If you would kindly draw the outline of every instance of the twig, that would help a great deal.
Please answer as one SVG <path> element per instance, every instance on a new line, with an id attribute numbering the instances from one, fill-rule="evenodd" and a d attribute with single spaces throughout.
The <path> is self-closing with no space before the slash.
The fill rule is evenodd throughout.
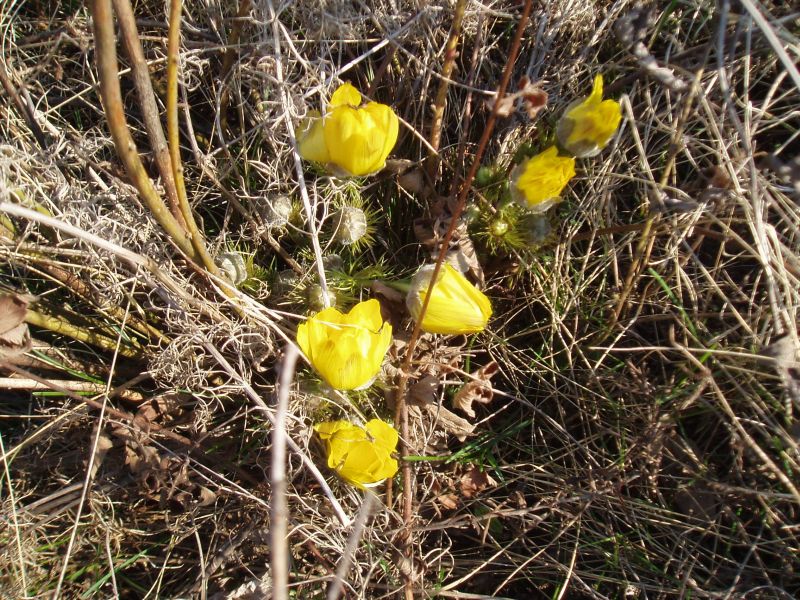
<path id="1" fill-rule="evenodd" d="M 330 585 L 327 592 L 326 600 L 338 600 L 343 590 L 345 578 L 352 564 L 357 548 L 370 517 L 372 513 L 373 507 L 377 506 L 381 503 L 372 491 L 366 489 L 364 498 L 355 520 L 353 528 L 348 538 L 347 543 L 342 556 L 337 566 L 333 581 Z"/>
<path id="2" fill-rule="evenodd" d="M 290 343 L 285 349 L 283 362 L 280 372 L 280 378 L 277 397 L 278 401 L 274 420 L 272 437 L 271 488 L 271 567 L 273 600 L 288 600 L 288 573 L 289 569 L 288 552 L 288 505 L 286 495 L 286 445 L 287 441 L 286 422 L 290 390 L 295 370 L 298 353 L 297 347 Z"/>
<path id="3" fill-rule="evenodd" d="M 0 389 L 9 390 L 19 390 L 32 391 L 51 390 L 54 385 L 70 391 L 97 394 L 104 393 L 106 386 L 94 382 L 70 380 L 49 380 L 47 385 L 31 379 L 10 378 L 0 377 Z M 144 396 L 139 392 L 127 390 L 120 394 L 120 397 L 125 400 L 138 403 L 144 401 Z"/>
<path id="4" fill-rule="evenodd" d="M 167 202 L 171 213 L 182 227 L 186 230 L 186 224 L 181 213 L 172 168 L 169 151 L 159 115 L 148 67 L 141 44 L 130 0 L 113 0 L 113 5 L 117 15 L 121 36 L 131 63 L 131 70 L 142 113 L 142 117 L 156 164 L 166 192 Z"/>
<path id="5" fill-rule="evenodd" d="M 95 33 L 96 57 L 100 83 L 100 89 L 107 121 L 116 149 L 129 177 L 138 191 L 141 198 L 159 224 L 184 254 L 193 260 L 197 261 L 197 254 L 191 241 L 157 193 L 140 159 L 134 142 L 129 131 L 124 113 L 120 87 L 111 4 L 111 0 L 91 0 L 90 4 Z"/>
<path id="6" fill-rule="evenodd" d="M 458 43 L 466 4 L 466 0 L 458 0 L 454 12 L 449 38 L 445 47 L 444 60 L 441 77 L 433 107 L 434 112 L 430 132 L 430 143 L 431 147 L 426 166 L 427 175 L 430 181 L 434 181 L 440 163 L 439 150 L 445 109 L 447 101 L 447 95 L 450 85 L 450 80 L 454 69 Z"/>
<path id="7" fill-rule="evenodd" d="M 526 26 L 531 10 L 531 0 L 526 0 L 522 13 L 520 17 L 508 57 L 497 92 L 494 105 L 480 139 L 469 171 L 461 187 L 456 206 L 451 217 L 450 225 L 441 243 L 441 249 L 431 276 L 431 282 L 436 282 L 444 261 L 458 220 L 465 206 L 468 194 L 496 122 L 501 101 L 504 96 L 513 72 L 513 67 L 519 50 L 521 38 Z M 415 347 L 421 334 L 421 324 L 432 294 L 426 294 L 418 317 L 407 345 L 396 392 L 396 401 L 395 422 L 400 428 L 403 489 L 403 522 L 402 539 L 404 554 L 409 557 L 411 546 L 410 542 L 413 498 L 410 463 L 405 459 L 409 454 L 408 442 L 409 438 L 408 413 L 405 395 Z M 404 592 L 407 600 L 413 600 L 413 591 L 410 580 L 406 578 L 404 582 Z"/>
<path id="8" fill-rule="evenodd" d="M 195 221 L 186 191 L 180 154 L 179 128 L 177 103 L 178 93 L 178 76 L 181 11 L 182 5 L 181 0 L 171 0 L 170 5 L 167 58 L 167 126 L 169 141 L 169 150 L 172 172 L 175 183 L 180 210 L 189 232 L 192 244 L 201 262 L 207 271 L 218 277 L 222 277 L 221 272 L 208 252 L 203 237 Z M 231 292 L 224 287 L 225 294 L 231 297 Z"/>

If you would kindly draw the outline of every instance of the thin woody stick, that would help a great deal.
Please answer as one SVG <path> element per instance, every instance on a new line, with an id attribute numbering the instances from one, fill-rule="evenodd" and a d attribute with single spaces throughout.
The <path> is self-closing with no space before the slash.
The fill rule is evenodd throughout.
<path id="1" fill-rule="evenodd" d="M 516 31 L 497 92 L 494 105 L 479 142 L 469 171 L 462 185 L 449 227 L 441 243 L 441 249 L 431 277 L 431 282 L 435 282 L 443 264 L 459 217 L 463 211 L 470 188 L 478 169 L 498 116 L 498 109 L 508 86 L 519 49 L 521 39 L 531 11 L 531 0 L 526 0 Z M 395 425 L 399 424 L 401 444 L 403 491 L 403 528 L 401 533 L 404 553 L 408 558 L 411 550 L 410 538 L 413 507 L 413 496 L 410 463 L 405 459 L 410 454 L 407 442 L 409 438 L 408 411 L 405 395 L 415 347 L 421 334 L 421 324 L 431 298 L 433 294 L 426 294 L 421 310 L 407 345 L 396 392 Z M 406 577 L 403 588 L 406 600 L 413 600 L 414 595 L 412 581 Z"/>

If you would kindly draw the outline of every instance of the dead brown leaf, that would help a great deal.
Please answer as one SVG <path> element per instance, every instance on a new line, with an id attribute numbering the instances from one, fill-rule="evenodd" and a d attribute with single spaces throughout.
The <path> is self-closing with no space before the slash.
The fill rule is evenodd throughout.
<path id="1" fill-rule="evenodd" d="M 454 408 L 461 410 L 471 418 L 475 418 L 476 414 L 472 407 L 474 402 L 482 404 L 487 404 L 491 402 L 493 398 L 493 388 L 490 380 L 499 369 L 498 365 L 494 360 L 473 373 L 473 379 L 460 389 L 453 399 L 453 404 Z"/>
<path id="2" fill-rule="evenodd" d="M 535 118 L 540 110 L 546 107 L 548 99 L 547 93 L 541 89 L 538 85 L 530 82 L 526 77 L 522 77 L 519 83 L 519 87 L 518 91 L 506 94 L 498 103 L 497 110 L 498 117 L 508 117 L 513 113 L 517 100 L 521 98 L 523 107 L 531 119 Z M 494 105 L 494 99 L 490 99 L 485 102 L 490 111 Z"/>
<path id="3" fill-rule="evenodd" d="M 439 504 L 443 508 L 447 510 L 454 510 L 458 507 L 459 501 L 459 497 L 452 493 L 438 495 L 435 499 Z"/>
<path id="4" fill-rule="evenodd" d="M 455 436 L 458 440 L 463 442 L 475 429 L 475 425 L 444 407 L 431 404 L 427 404 L 423 408 L 435 421 L 435 425 L 441 426 L 448 432 Z"/>
<path id="5" fill-rule="evenodd" d="M 487 488 L 496 486 L 497 482 L 484 471 L 480 470 L 477 466 L 471 465 L 460 479 L 460 491 L 464 498 L 472 498 Z"/>
<path id="6" fill-rule="evenodd" d="M 474 431 L 475 426 L 441 405 L 437 401 L 437 391 L 441 381 L 437 375 L 429 375 L 424 377 L 410 386 L 408 401 L 410 406 L 420 408 L 434 419 L 434 425 L 444 428 L 448 432 L 457 437 L 460 441 L 464 441 L 468 435 Z"/>
<path id="7" fill-rule="evenodd" d="M 5 294 L 0 297 L 0 360 L 13 358 L 22 354 L 29 350 L 31 346 L 31 342 L 28 327 L 24 321 L 29 300 L 18 294 Z"/>

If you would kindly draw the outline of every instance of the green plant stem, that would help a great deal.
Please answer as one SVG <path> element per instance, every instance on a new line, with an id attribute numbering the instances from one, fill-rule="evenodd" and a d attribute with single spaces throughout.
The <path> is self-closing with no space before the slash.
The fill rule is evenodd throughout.
<path id="1" fill-rule="evenodd" d="M 202 235 L 198 228 L 188 201 L 183 174 L 183 169 L 180 156 L 178 112 L 178 73 L 180 34 L 180 27 L 182 4 L 181 0 L 171 0 L 170 4 L 167 59 L 167 125 L 172 172 L 175 183 L 180 209 L 191 237 L 192 244 L 199 258 L 206 270 L 218 277 L 223 277 L 213 259 L 208 252 Z M 229 291 L 224 287 L 226 295 L 230 295 Z"/>
<path id="2" fill-rule="evenodd" d="M 27 323 L 95 346 L 110 352 L 118 351 L 122 355 L 129 358 L 136 358 L 140 356 L 140 351 L 122 344 L 117 349 L 117 341 L 74 324 L 65 319 L 41 313 L 29 308 L 26 313 L 25 319 Z"/>
<path id="3" fill-rule="evenodd" d="M 90 5 L 94 26 L 96 58 L 100 83 L 100 90 L 106 116 L 115 147 L 128 175 L 143 201 L 159 224 L 184 254 L 196 262 L 197 254 L 191 241 L 157 193 L 140 159 L 134 142 L 129 131 L 124 113 L 120 87 L 113 20 L 110 0 L 91 0 Z"/>

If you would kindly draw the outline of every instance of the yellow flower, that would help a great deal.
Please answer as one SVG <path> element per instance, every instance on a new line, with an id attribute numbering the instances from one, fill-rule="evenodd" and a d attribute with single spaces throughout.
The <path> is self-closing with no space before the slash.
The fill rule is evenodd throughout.
<path id="1" fill-rule="evenodd" d="M 391 341 L 392 327 L 382 319 L 379 301 L 372 299 L 358 304 L 345 314 L 332 307 L 324 309 L 299 326 L 297 332 L 297 342 L 312 365 L 331 387 L 342 391 L 367 387 L 377 376 Z"/>
<path id="2" fill-rule="evenodd" d="M 327 464 L 348 482 L 361 488 L 372 487 L 393 476 L 398 471 L 398 462 L 390 456 L 396 449 L 399 434 L 392 426 L 378 419 L 372 419 L 362 428 L 346 421 L 334 421 L 317 424 L 314 428 L 326 446 Z"/>
<path id="3" fill-rule="evenodd" d="M 597 75 L 594 80 L 593 88 L 589 97 L 572 103 L 567 109 L 559 122 L 557 129 L 557 137 L 563 148 L 579 158 L 595 156 L 606 146 L 617 129 L 621 120 L 621 108 L 618 102 L 610 99 L 602 101 L 603 91 L 603 80 L 601 75 Z"/>
<path id="4" fill-rule="evenodd" d="M 524 206 L 535 212 L 543 212 L 560 201 L 560 194 L 571 178 L 575 175 L 574 158 L 558 156 L 558 150 L 554 145 L 539 154 L 529 158 L 513 170 L 510 189 L 513 197 Z"/>
<path id="5" fill-rule="evenodd" d="M 361 93 L 353 86 L 346 82 L 334 92 L 331 98 L 327 114 L 323 117 L 314 111 L 300 127 L 297 135 L 299 152 L 304 159 L 332 166 L 334 171 L 343 171 L 345 175 L 359 176 L 373 173 L 383 168 L 387 157 L 397 141 L 399 122 L 397 116 L 389 106 L 374 101 L 361 106 Z"/>
<path id="6" fill-rule="evenodd" d="M 432 296 L 421 322 L 421 327 L 426 332 L 444 334 L 466 334 L 479 332 L 485 328 L 492 313 L 492 309 L 489 299 L 460 273 L 447 262 L 440 271 L 438 279 L 433 288 Z M 408 309 L 415 321 L 419 320 L 419 316 L 429 288 L 434 265 L 427 265 L 420 268 L 412 280 L 411 287 L 406 299 Z"/>

